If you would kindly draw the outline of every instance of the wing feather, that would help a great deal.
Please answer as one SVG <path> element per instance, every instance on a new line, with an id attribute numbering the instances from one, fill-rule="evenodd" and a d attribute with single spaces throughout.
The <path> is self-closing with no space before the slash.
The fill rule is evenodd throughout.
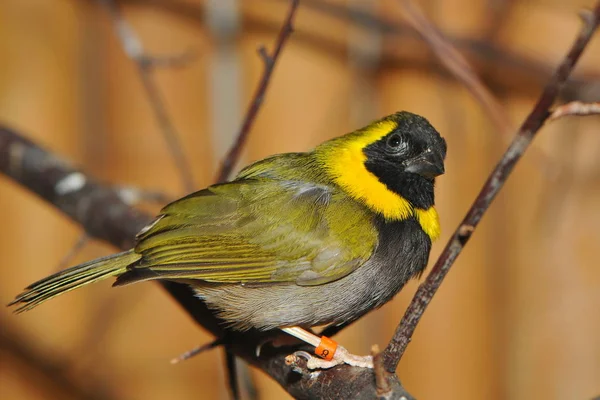
<path id="1" fill-rule="evenodd" d="M 165 207 L 157 220 L 140 233 L 135 251 L 143 257 L 120 278 L 118 284 L 150 279 L 197 279 L 209 282 L 258 284 L 282 282 L 294 282 L 301 285 L 323 284 L 343 277 L 362 265 L 372 254 L 376 246 L 377 232 L 362 207 L 328 186 L 298 181 L 267 179 L 245 179 L 214 186 L 179 200 Z"/>

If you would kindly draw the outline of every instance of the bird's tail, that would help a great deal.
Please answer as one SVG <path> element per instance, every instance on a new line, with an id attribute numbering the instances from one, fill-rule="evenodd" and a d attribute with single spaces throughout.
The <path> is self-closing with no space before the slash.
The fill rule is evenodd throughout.
<path id="1" fill-rule="evenodd" d="M 58 272 L 34 283 L 27 287 L 25 291 L 16 297 L 8 306 L 19 305 L 15 312 L 18 313 L 30 310 L 44 302 L 59 295 L 78 288 L 110 277 L 117 276 L 125 272 L 128 266 L 139 259 L 140 255 L 135 253 L 132 249 L 124 252 L 93 260 Z"/>

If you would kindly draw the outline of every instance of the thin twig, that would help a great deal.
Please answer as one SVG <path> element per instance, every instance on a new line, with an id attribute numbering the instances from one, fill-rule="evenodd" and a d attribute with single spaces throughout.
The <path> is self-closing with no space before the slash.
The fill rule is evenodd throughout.
<path id="1" fill-rule="evenodd" d="M 585 103 L 578 101 L 574 101 L 569 103 L 556 107 L 549 118 L 549 120 L 555 120 L 563 117 L 570 116 L 583 116 L 600 115 L 600 102 Z"/>
<path id="2" fill-rule="evenodd" d="M 192 192 L 195 187 L 191 164 L 186 156 L 181 144 L 179 135 L 168 113 L 165 101 L 154 79 L 153 74 L 154 69 L 158 67 L 168 67 L 181 66 L 196 58 L 196 53 L 188 51 L 175 55 L 158 57 L 146 55 L 141 41 L 129 23 L 123 18 L 118 7 L 113 0 L 99 0 L 107 9 L 111 17 L 115 32 L 125 53 L 135 64 L 147 97 L 159 125 L 162 134 L 169 148 L 182 180 L 183 185 L 186 192 Z"/>
<path id="3" fill-rule="evenodd" d="M 85 231 L 79 235 L 77 240 L 67 253 L 59 262 L 56 267 L 56 271 L 59 271 L 67 267 L 71 263 L 72 259 L 78 255 L 89 242 L 91 239 L 89 235 Z"/>
<path id="4" fill-rule="evenodd" d="M 552 69 L 546 62 L 512 52 L 503 45 L 480 37 L 475 38 L 447 35 L 448 39 L 477 64 L 484 83 L 495 90 L 514 93 L 527 94 L 544 84 L 546 77 Z M 387 17 L 348 6 L 347 2 L 335 2 L 328 0 L 302 0 L 302 7 L 334 20 L 352 24 L 367 29 L 374 29 L 386 34 L 385 38 L 415 38 L 415 32 L 404 24 Z M 205 7 L 198 2 L 169 1 L 165 0 L 119 0 L 120 4 L 133 5 L 147 9 L 159 10 L 196 25 L 204 26 Z M 453 79 L 437 62 L 433 63 L 414 52 L 401 52 L 383 51 L 379 65 L 383 70 L 394 69 L 415 69 L 435 75 L 444 80 Z M 327 55 L 333 59 L 343 62 L 347 60 L 347 43 L 323 34 L 314 29 L 297 27 L 294 37 L 295 42 Z M 587 68 L 568 81 L 563 92 L 565 97 L 594 102 L 600 89 L 598 82 L 600 75 L 591 68 Z M 244 32 L 267 34 L 278 31 L 281 26 L 262 14 L 244 13 Z"/>
<path id="5" fill-rule="evenodd" d="M 155 68 L 170 68 L 182 66 L 196 58 L 196 54 L 190 51 L 175 55 L 163 56 L 151 56 L 145 53 L 143 44 L 133 28 L 122 15 L 114 0 L 99 0 L 110 15 L 115 33 L 121 44 L 123 51 L 135 64 L 148 100 L 159 125 L 160 131 L 166 142 L 180 175 L 185 192 L 192 192 L 195 186 L 191 166 L 182 148 L 178 133 L 168 113 L 165 101 L 154 79 L 153 74 Z M 169 200 L 163 193 L 142 190 L 135 187 L 114 187 L 114 192 L 125 204 L 132 205 L 144 201 L 165 203 Z M 99 329 L 90 330 L 86 342 L 99 340 L 109 330 L 117 309 L 110 306 L 111 301 L 101 305 L 102 312 L 98 313 L 95 322 Z M 65 265 L 81 248 L 74 248 L 63 261 Z"/>
<path id="6" fill-rule="evenodd" d="M 273 52 L 270 56 L 264 46 L 259 47 L 258 52 L 264 64 L 264 68 L 262 76 L 256 89 L 249 107 L 241 127 L 232 146 L 226 156 L 223 162 L 216 179 L 217 182 L 222 182 L 227 180 L 239 158 L 243 147 L 250 131 L 253 123 L 260 109 L 274 69 L 280 54 L 287 40 L 293 31 L 293 20 L 300 0 L 291 0 L 290 7 L 286 19 L 279 32 Z"/>
<path id="7" fill-rule="evenodd" d="M 189 359 L 197 355 L 221 345 L 223 342 L 221 338 L 218 338 L 208 343 L 187 351 L 176 357 L 171 360 L 171 364 L 177 364 L 181 362 Z"/>
<path id="8" fill-rule="evenodd" d="M 222 182 L 226 181 L 240 158 L 243 147 L 250 132 L 253 123 L 260 109 L 276 63 L 283 48 L 286 42 L 293 30 L 293 21 L 299 2 L 298 0 L 292 0 L 289 9 L 287 16 L 278 34 L 273 53 L 270 56 L 264 46 L 259 47 L 258 52 L 264 64 L 263 74 L 260 80 L 247 111 L 241 127 L 232 145 L 223 161 L 216 178 L 216 182 Z M 225 354 L 228 382 L 233 399 L 238 399 L 240 395 L 238 384 L 236 362 L 236 357 L 234 353 L 230 352 L 226 346 L 224 350 Z"/>
<path id="9" fill-rule="evenodd" d="M 427 278 L 419 287 L 392 339 L 384 351 L 384 364 L 387 371 L 394 372 L 405 350 L 424 311 L 439 287 L 450 268 L 466 244 L 486 211 L 495 197 L 503 186 L 514 167 L 532 141 L 538 131 L 550 115 L 550 108 L 588 43 L 600 20 L 600 0 L 592 12 L 582 13 L 584 24 L 569 52 L 565 57 L 546 86 L 537 103 L 518 131 L 515 137 L 502 158 L 492 172 L 467 214 L 450 239 Z"/>
<path id="10" fill-rule="evenodd" d="M 401 0 L 404 12 L 407 14 L 406 22 L 418 32 L 438 58 L 443 65 L 470 91 L 475 99 L 480 103 L 492 120 L 501 134 L 508 134 L 514 130 L 510 123 L 510 119 L 504 109 L 489 90 L 481 81 L 468 62 L 457 49 L 428 19 L 412 0 Z"/>

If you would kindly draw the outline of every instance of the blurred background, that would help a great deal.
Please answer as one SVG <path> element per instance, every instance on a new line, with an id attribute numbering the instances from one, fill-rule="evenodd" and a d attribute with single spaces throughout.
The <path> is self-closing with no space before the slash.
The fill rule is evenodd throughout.
<path id="1" fill-rule="evenodd" d="M 544 128 L 487 214 L 425 314 L 397 372 L 405 387 L 419 399 L 588 399 L 600 394 L 600 117 L 562 119 Z M 284 49 L 239 166 L 274 153 L 307 150 L 326 139 L 354 130 L 371 120 L 402 109 L 425 115 L 448 141 L 447 173 L 438 180 L 437 201 L 443 226 L 442 238 L 433 246 L 431 265 L 510 140 L 471 93 L 450 74 L 406 22 L 401 2 L 392 0 L 301 1 L 294 32 Z M 163 192 L 173 199 L 187 192 L 145 92 L 137 65 L 124 53 L 106 8 L 91 0 L 2 0 L 0 8 L 0 120 L 106 183 Z M 222 352 L 216 349 L 173 367 L 168 360 L 210 339 L 163 290 L 151 282 L 113 290 L 107 282 L 65 295 L 19 317 L 0 306 L 0 398 L 5 399 L 146 399 L 228 399 Z M 271 49 L 290 4 L 286 1 L 121 0 L 117 3 L 149 55 L 166 56 L 190 52 L 196 56 L 182 65 L 158 68 L 151 74 L 179 137 L 197 190 L 213 182 L 222 158 L 233 141 L 264 67 L 256 50 L 261 44 Z M 501 104 L 506 124 L 516 127 L 531 109 L 549 75 L 570 46 L 580 26 L 577 11 L 593 5 L 591 0 L 420 0 L 416 4 L 458 48 Z M 82 235 L 81 228 L 5 176 L 0 176 L 0 304 L 6 304 L 26 285 L 57 270 Z M 339 334 L 338 340 L 356 354 L 368 353 L 373 343 L 385 347 L 417 286 L 416 280 L 390 303 Z M 600 37 L 595 37 L 563 93 L 561 100 L 600 100 Z M 252 371 L 259 399 L 280 399 L 289 396 L 260 371 Z M 116 251 L 108 245 L 91 240 L 68 263 L 73 264 Z M 162 204 L 147 206 L 155 213 Z"/>

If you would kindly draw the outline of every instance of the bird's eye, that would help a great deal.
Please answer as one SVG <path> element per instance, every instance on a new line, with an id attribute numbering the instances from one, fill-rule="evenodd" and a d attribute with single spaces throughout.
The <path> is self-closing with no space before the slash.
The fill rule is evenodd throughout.
<path id="1" fill-rule="evenodd" d="M 387 146 L 389 152 L 396 153 L 403 151 L 405 149 L 407 145 L 400 135 L 396 134 L 392 134 L 387 140 Z"/>

